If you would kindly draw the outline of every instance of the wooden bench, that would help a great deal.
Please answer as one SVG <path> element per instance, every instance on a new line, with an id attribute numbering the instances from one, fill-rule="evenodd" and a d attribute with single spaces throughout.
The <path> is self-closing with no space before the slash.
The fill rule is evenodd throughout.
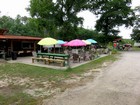
<path id="1" fill-rule="evenodd" d="M 64 66 L 64 60 L 60 59 L 48 59 L 48 64 L 50 64 L 50 62 L 54 62 L 59 63 L 62 65 L 60 66 Z"/>
<path id="2" fill-rule="evenodd" d="M 32 62 L 33 64 L 35 60 L 39 60 L 44 61 L 44 63 L 45 65 L 48 60 L 48 58 L 44 58 L 32 57 Z"/>
<path id="3" fill-rule="evenodd" d="M 52 61 L 53 62 L 60 63 L 62 67 L 63 65 L 64 67 L 64 60 L 58 59 L 45 58 L 33 57 L 32 58 L 32 62 L 33 64 L 35 60 L 42 61 L 45 63 L 43 64 L 47 64 L 47 61 L 49 65 Z"/>

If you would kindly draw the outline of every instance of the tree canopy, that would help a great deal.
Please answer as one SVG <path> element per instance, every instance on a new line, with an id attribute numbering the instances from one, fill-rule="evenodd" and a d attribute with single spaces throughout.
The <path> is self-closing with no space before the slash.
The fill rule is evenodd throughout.
<path id="1" fill-rule="evenodd" d="M 60 33 L 62 38 L 65 39 L 71 39 L 70 35 L 75 35 L 76 29 L 77 31 L 77 26 L 83 22 L 83 18 L 79 17 L 77 17 L 77 14 L 84 8 L 87 3 L 87 0 L 72 0 L 74 1 L 68 0 L 56 0 L 56 2 L 54 2 L 51 0 L 30 0 L 30 7 L 28 9 L 30 12 L 31 16 L 38 19 L 39 23 L 40 26 L 44 28 L 43 29 L 47 31 L 47 35 L 49 35 L 53 36 L 55 34 L 54 32 L 58 30 Z"/>
<path id="2" fill-rule="evenodd" d="M 40 36 L 40 38 L 42 33 L 43 33 L 40 29 L 39 31 L 38 25 L 36 21 L 36 19 L 30 18 L 25 17 L 27 16 L 21 17 L 20 15 L 16 15 L 18 16 L 14 19 L 8 16 L 4 16 L 0 17 L 0 28 L 2 29 L 6 29 L 8 30 L 8 34 L 21 35 L 37 36 Z"/>
<path id="3" fill-rule="evenodd" d="M 95 28 L 96 26 L 97 31 L 100 31 L 104 33 L 104 35 L 118 35 L 119 32 L 118 27 L 124 25 L 127 27 L 132 26 L 133 26 L 133 22 L 135 18 L 134 17 L 134 13 L 132 9 L 131 8 L 131 0 L 105 0 L 105 2 L 101 2 L 101 3 L 100 7 L 96 10 L 94 11 L 93 9 L 93 12 L 99 16 L 99 18 L 96 23 L 96 24 Z M 92 12 L 92 7 L 91 10 Z"/>
<path id="4" fill-rule="evenodd" d="M 140 6 L 137 6 L 134 10 L 136 15 L 136 19 L 134 23 L 134 28 L 133 28 L 131 36 L 132 38 L 133 39 L 138 42 L 140 42 Z"/>
<path id="5" fill-rule="evenodd" d="M 43 34 L 45 32 L 41 31 L 40 32 L 40 27 L 38 27 L 38 21 L 34 18 L 32 18 L 22 17 L 18 15 L 15 19 L 12 18 L 8 16 L 4 16 L 0 17 L 0 28 L 5 29 L 9 30 L 8 31 L 8 34 L 19 35 L 25 35 L 23 36 L 27 35 L 32 36 L 44 37 Z M 70 35 L 71 39 L 79 38 L 80 39 L 84 39 L 93 38 L 93 39 L 98 41 L 98 43 L 105 45 L 105 43 L 107 43 L 111 41 L 111 42 L 115 39 L 119 37 L 113 36 L 109 36 L 107 37 L 105 36 L 101 33 L 99 33 L 95 30 L 83 29 L 85 28 L 80 27 L 78 29 L 77 27 L 76 35 Z M 61 37 L 61 32 L 57 32 L 55 35 L 55 38 L 59 39 L 63 39 Z"/>
<path id="6" fill-rule="evenodd" d="M 133 11 L 131 9 L 131 0 L 72 0 L 74 1 L 68 0 L 56 0 L 56 2 L 54 2 L 51 0 L 30 0 L 30 7 L 27 9 L 29 10 L 32 17 L 37 19 L 40 27 L 48 33 L 44 33 L 52 36 L 56 34 L 57 33 L 54 33 L 58 31 L 62 38 L 65 39 L 71 39 L 71 36 L 76 36 L 77 27 L 83 24 L 83 18 L 77 16 L 78 13 L 84 10 L 89 10 L 96 15 L 100 17 L 99 18 L 97 21 L 96 26 L 97 31 L 103 32 L 105 36 L 106 35 L 116 35 L 120 32 L 119 31 L 118 29 L 114 29 L 120 26 L 125 25 L 126 27 L 131 26 L 133 25 L 133 21 L 134 19 L 133 15 L 134 15 Z"/>

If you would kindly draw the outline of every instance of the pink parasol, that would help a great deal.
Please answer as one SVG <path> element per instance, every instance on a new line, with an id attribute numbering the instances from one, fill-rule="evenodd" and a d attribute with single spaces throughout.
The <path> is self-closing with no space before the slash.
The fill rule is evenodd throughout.
<path id="1" fill-rule="evenodd" d="M 65 44 L 65 46 L 86 46 L 86 43 L 81 40 L 77 39 L 73 40 L 71 40 L 71 41 Z"/>

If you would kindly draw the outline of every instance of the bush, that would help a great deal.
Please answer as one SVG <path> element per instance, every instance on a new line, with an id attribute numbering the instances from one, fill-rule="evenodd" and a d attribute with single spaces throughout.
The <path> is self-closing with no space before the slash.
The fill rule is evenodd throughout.
<path id="1" fill-rule="evenodd" d="M 112 49 L 111 53 L 112 51 L 112 54 L 117 54 L 118 52 L 118 50 L 116 49 Z"/>

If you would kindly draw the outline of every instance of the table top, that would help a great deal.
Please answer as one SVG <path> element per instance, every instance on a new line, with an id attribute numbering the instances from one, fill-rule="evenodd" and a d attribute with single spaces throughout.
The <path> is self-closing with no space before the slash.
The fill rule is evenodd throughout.
<path id="1" fill-rule="evenodd" d="M 51 56 L 64 57 L 69 57 L 69 55 L 68 54 L 64 54 L 52 53 L 37 53 L 37 55 L 42 55 Z"/>

